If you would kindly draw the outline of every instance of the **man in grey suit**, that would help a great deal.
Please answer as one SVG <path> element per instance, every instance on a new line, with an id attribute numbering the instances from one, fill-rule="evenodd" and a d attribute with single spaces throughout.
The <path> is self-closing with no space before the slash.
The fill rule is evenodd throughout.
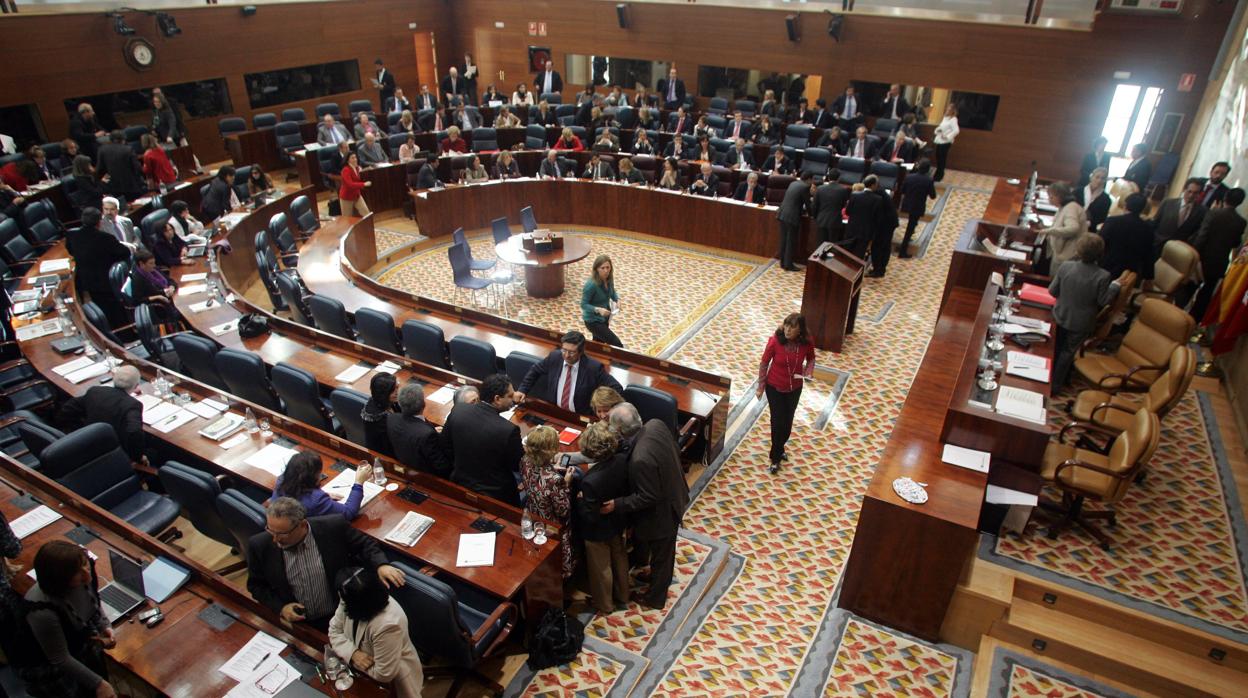
<path id="1" fill-rule="evenodd" d="M 336 122 L 335 117 L 331 114 L 326 114 L 323 118 L 322 123 L 318 125 L 317 140 L 318 144 L 322 145 L 335 144 L 351 140 L 351 134 L 347 131 L 346 127 Z"/>
<path id="2" fill-rule="evenodd" d="M 547 151 L 546 156 L 541 163 L 539 169 L 539 178 L 560 179 L 569 175 L 559 161 L 558 151 L 552 149 Z"/>
<path id="3" fill-rule="evenodd" d="M 361 167 L 368 167 L 388 162 L 387 158 L 379 143 L 377 143 L 375 135 L 370 132 L 365 135 L 364 139 L 364 143 L 357 147 L 357 156 Z"/>
<path id="4" fill-rule="evenodd" d="M 1200 178 L 1189 178 L 1185 183 L 1180 197 L 1166 199 L 1160 206 L 1153 220 L 1154 230 L 1155 257 L 1159 257 L 1166 242 L 1173 240 L 1188 242 L 1200 228 L 1208 209 L 1199 202 L 1202 189 Z"/>
<path id="5" fill-rule="evenodd" d="M 802 172 L 798 180 L 791 183 L 786 190 L 778 211 L 777 217 L 780 223 L 780 246 L 778 254 L 782 268 L 787 271 L 798 271 L 793 259 L 798 241 L 803 213 L 809 210 L 811 205 L 811 197 L 815 190 L 811 172 Z"/>
<path id="6" fill-rule="evenodd" d="M 824 184 L 817 187 L 814 193 L 811 214 L 815 221 L 819 243 L 826 242 L 841 243 L 845 232 L 843 210 L 850 197 L 851 189 L 837 182 L 841 173 L 834 167 L 828 174 Z"/>
<path id="7" fill-rule="evenodd" d="M 138 242 L 134 227 L 134 223 L 127 217 L 119 214 L 119 200 L 113 197 L 107 196 L 102 199 L 102 212 L 103 216 L 101 220 L 100 229 L 111 234 L 123 243 L 133 248 Z"/>
<path id="8" fill-rule="evenodd" d="M 653 419 L 643 424 L 635 407 L 628 403 L 621 403 L 613 408 L 608 416 L 609 423 L 631 447 L 628 457 L 628 478 L 631 494 L 607 501 L 600 510 L 603 515 L 617 511 L 629 515 L 633 529 L 634 552 L 641 561 L 648 561 L 650 569 L 650 588 L 636 599 L 643 606 L 660 610 L 666 605 L 668 588 L 672 582 L 677 535 L 689 498 L 688 487 L 683 474 L 678 447 L 670 428 L 660 420 Z"/>
<path id="9" fill-rule="evenodd" d="M 457 108 L 455 113 L 454 124 L 460 127 L 461 131 L 468 131 L 477 128 L 481 126 L 480 118 L 476 110 L 461 106 Z"/>

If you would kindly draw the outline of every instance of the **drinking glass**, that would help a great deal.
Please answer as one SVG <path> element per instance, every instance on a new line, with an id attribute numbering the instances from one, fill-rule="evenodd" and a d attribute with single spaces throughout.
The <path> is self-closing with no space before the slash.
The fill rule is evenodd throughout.
<path id="1" fill-rule="evenodd" d="M 267 417 L 261 417 L 259 420 L 259 426 L 261 437 L 262 438 L 267 440 L 273 436 L 270 421 Z"/>
<path id="2" fill-rule="evenodd" d="M 533 524 L 533 543 L 539 546 L 543 545 L 547 542 L 546 527 L 544 522 L 536 521 Z"/>

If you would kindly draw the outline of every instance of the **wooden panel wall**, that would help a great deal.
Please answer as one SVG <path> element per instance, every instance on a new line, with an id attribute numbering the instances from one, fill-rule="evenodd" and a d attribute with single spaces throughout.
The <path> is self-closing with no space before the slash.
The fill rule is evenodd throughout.
<path id="1" fill-rule="evenodd" d="M 242 76 L 246 73 L 357 58 L 361 71 L 361 91 L 287 105 L 304 107 L 311 117 L 316 102 L 337 101 L 345 113 L 349 100 L 368 98 L 377 104 L 379 92 L 371 87 L 375 57 L 383 58 L 401 86 L 413 93 L 418 79 L 410 22 L 417 22 L 417 31 L 434 31 L 440 41 L 451 41 L 450 6 L 439 0 L 345 0 L 341 2 L 260 5 L 255 16 L 243 17 L 237 5 L 172 10 L 183 34 L 168 40 L 157 30 L 153 19 L 130 13 L 127 21 L 155 46 L 156 64 L 147 71 L 137 72 L 128 67 L 121 56 L 126 39 L 113 33 L 111 22 L 100 14 L 6 15 L 0 19 L 4 41 L 0 43 L 0 105 L 36 103 L 49 137 L 58 140 L 67 135 L 68 119 L 61 101 L 68 98 L 220 77 L 227 78 L 234 112 L 250 121 L 252 115 Z M 225 159 L 214 117 L 187 124 L 193 145 L 203 163 Z M 280 112 L 281 106 L 254 110 Z"/>
<path id="2" fill-rule="evenodd" d="M 1115 70 L 1130 71 L 1133 81 L 1164 87 L 1168 91 L 1160 111 L 1183 112 L 1190 123 L 1235 4 L 1206 0 L 1188 0 L 1182 19 L 1109 14 L 1100 17 L 1091 33 L 868 17 L 847 17 L 839 44 L 826 36 L 826 15 L 803 13 L 801 43 L 787 41 L 783 12 L 683 5 L 631 4 L 629 30 L 618 28 L 614 3 L 597 0 L 460 0 L 455 4 L 457 56 L 470 49 L 489 78 L 504 70 L 509 91 L 526 72 L 527 45 L 552 46 L 560 72 L 568 52 L 656 60 L 674 60 L 687 82 L 696 76 L 698 64 L 823 75 L 823 97 L 834 98 L 849 79 L 942 87 L 1000 95 L 1001 99 L 993 132 L 964 131 L 950 155 L 952 166 L 988 173 L 1017 175 L 1035 158 L 1045 176 L 1068 177 L 1076 173 L 1080 156 L 1100 130 L 1113 93 Z M 1198 77 L 1192 93 L 1176 92 L 1181 73 L 1195 73 Z M 529 37 L 528 22 L 546 21 L 548 37 Z"/>

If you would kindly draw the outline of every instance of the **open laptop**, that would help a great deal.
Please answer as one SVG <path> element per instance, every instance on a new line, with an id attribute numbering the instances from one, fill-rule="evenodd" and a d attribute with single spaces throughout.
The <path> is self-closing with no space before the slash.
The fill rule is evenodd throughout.
<path id="1" fill-rule="evenodd" d="M 114 623 L 145 602 L 143 571 L 140 564 L 110 549 L 109 558 L 114 580 L 102 588 L 99 593 L 104 614 L 110 623 Z"/>

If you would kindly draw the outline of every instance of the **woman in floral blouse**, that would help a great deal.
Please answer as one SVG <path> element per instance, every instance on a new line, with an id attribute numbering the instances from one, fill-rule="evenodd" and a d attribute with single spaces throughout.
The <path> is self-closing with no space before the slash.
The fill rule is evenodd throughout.
<path id="1" fill-rule="evenodd" d="M 559 442 L 558 432 L 548 426 L 540 426 L 529 433 L 525 440 L 522 467 L 524 489 L 527 493 L 526 508 L 530 515 L 558 523 L 561 531 L 562 576 L 565 580 L 573 575 L 577 562 L 570 527 L 571 504 L 569 489 L 575 468 L 557 469 L 554 459 L 558 456 Z"/>

